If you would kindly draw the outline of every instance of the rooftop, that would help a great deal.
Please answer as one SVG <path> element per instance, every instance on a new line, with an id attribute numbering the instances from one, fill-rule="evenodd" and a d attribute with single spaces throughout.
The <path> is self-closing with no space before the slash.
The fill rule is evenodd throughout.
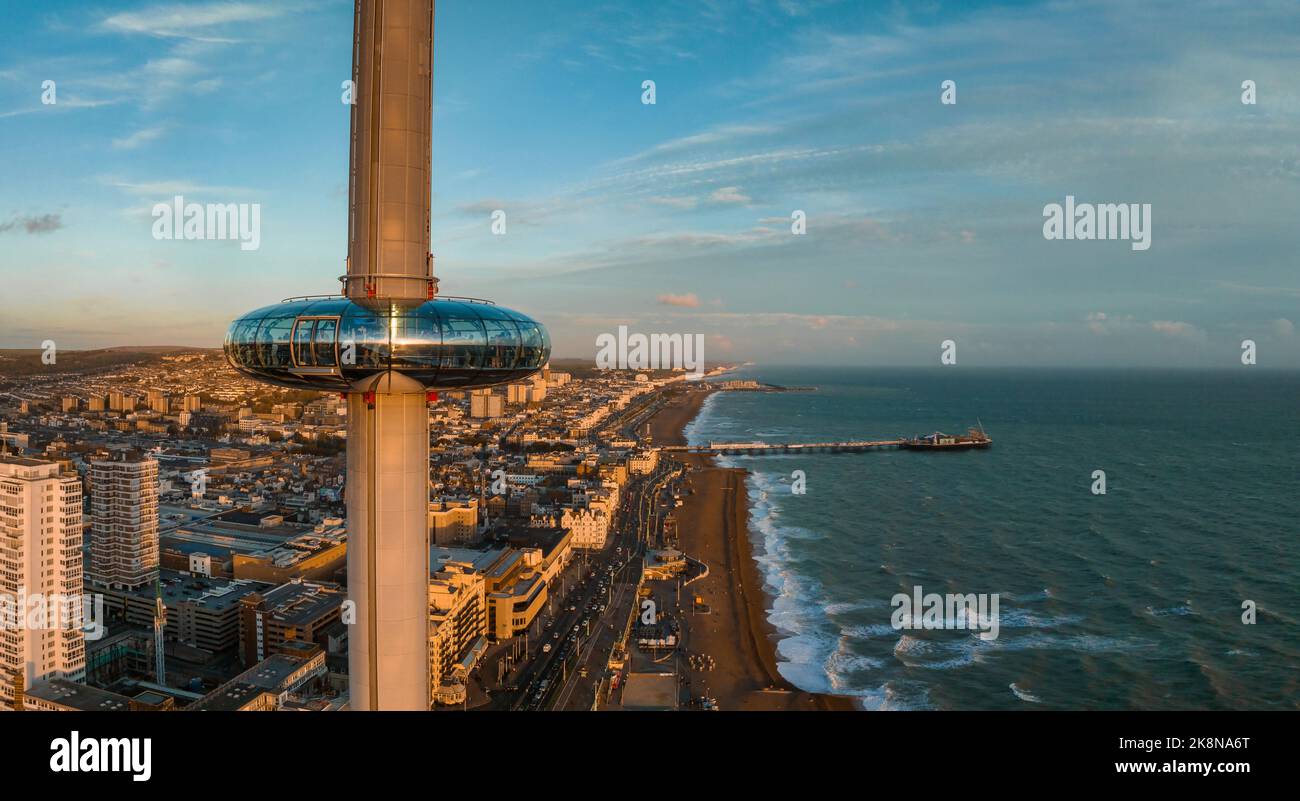
<path id="1" fill-rule="evenodd" d="M 512 549 L 507 547 L 471 548 L 451 548 L 439 546 L 435 546 L 430 549 L 430 570 L 431 574 L 438 572 L 447 562 L 457 562 L 469 564 L 475 572 L 486 573 L 495 565 Z M 504 563 L 509 565 L 509 559 Z"/>
<path id="2" fill-rule="evenodd" d="M 199 710 L 222 711 L 238 710 L 264 693 L 279 695 L 288 691 L 313 674 L 297 676 L 312 659 L 284 654 L 273 654 L 205 697 L 190 708 Z M 320 670 L 324 670 L 324 658 L 318 654 L 317 659 Z"/>
<path id="3" fill-rule="evenodd" d="M 49 679 L 33 684 L 24 691 L 27 696 L 40 699 L 72 708 L 79 711 L 125 711 L 130 709 L 131 698 L 79 683 L 62 679 Z"/>
<path id="4" fill-rule="evenodd" d="M 56 463 L 31 458 L 6 454 L 0 454 L 0 464 L 7 464 L 31 467 L 54 464 Z"/>
<path id="5" fill-rule="evenodd" d="M 657 710 L 661 711 L 677 709 L 677 702 L 679 689 L 676 675 L 672 673 L 629 673 L 623 690 L 621 708 L 625 710 Z"/>
<path id="6" fill-rule="evenodd" d="M 549 559 L 557 547 L 561 546 L 570 532 L 566 528 L 556 527 L 511 526 L 505 530 L 505 540 L 515 547 L 539 548 L 542 552 L 544 558 Z"/>
<path id="7" fill-rule="evenodd" d="M 298 625 L 317 620 L 332 609 L 340 606 L 346 598 L 346 593 L 335 584 L 301 581 L 292 581 L 260 594 L 265 606 L 275 620 L 294 625 Z"/>
<path id="8" fill-rule="evenodd" d="M 190 604 L 218 611 L 237 606 L 242 598 L 252 593 L 269 589 L 273 585 L 249 580 L 233 580 L 200 576 L 162 568 L 160 572 L 164 603 L 169 607 Z M 152 603 L 155 597 L 155 588 L 151 583 L 130 592 L 137 598 Z"/>

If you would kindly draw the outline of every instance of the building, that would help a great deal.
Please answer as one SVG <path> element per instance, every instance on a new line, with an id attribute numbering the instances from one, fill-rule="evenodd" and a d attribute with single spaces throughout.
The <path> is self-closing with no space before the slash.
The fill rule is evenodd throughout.
<path id="1" fill-rule="evenodd" d="M 169 411 L 169 397 L 167 393 L 159 390 L 149 390 L 147 400 L 150 410 L 162 414 L 167 414 Z"/>
<path id="2" fill-rule="evenodd" d="M 506 402 L 512 404 L 537 404 L 545 398 L 547 383 L 540 375 L 535 375 L 530 382 L 518 382 L 507 385 L 506 390 Z"/>
<path id="3" fill-rule="evenodd" d="M 500 640 L 519 635 L 531 624 L 546 602 L 549 588 L 571 557 L 571 534 L 560 529 L 516 527 L 505 530 L 508 545 L 479 549 L 432 547 L 430 551 L 430 568 L 444 580 L 471 572 L 482 579 L 483 632 L 491 639 Z M 456 644 L 462 650 L 469 644 L 467 633 Z M 443 664 L 458 658 L 459 654 L 443 656 Z M 457 581 L 470 581 L 459 577 Z"/>
<path id="4" fill-rule="evenodd" d="M 324 676 L 326 672 L 326 656 L 323 650 L 316 649 L 312 652 L 274 654 L 217 688 L 187 709 L 198 711 L 275 711 L 283 707 L 291 693 L 313 680 Z"/>
<path id="5" fill-rule="evenodd" d="M 532 514 L 540 496 L 538 491 L 530 488 L 512 490 L 506 498 L 505 514 L 514 517 L 527 517 Z"/>
<path id="6" fill-rule="evenodd" d="M 341 518 L 326 518 L 314 527 L 284 522 L 282 516 L 240 508 L 187 523 L 161 536 L 161 563 L 163 568 L 189 572 L 205 576 L 254 580 L 278 585 L 297 579 L 334 581 L 346 564 L 347 534 Z"/>
<path id="7" fill-rule="evenodd" d="M 665 672 L 656 673 L 640 672 L 628 673 L 622 695 L 620 709 L 632 711 L 673 711 L 678 708 L 680 689 L 679 678 L 675 673 Z"/>
<path id="8" fill-rule="evenodd" d="M 62 474 L 58 463 L 0 455 L 0 677 L 0 709 L 12 706 L 16 683 L 27 687 L 48 679 L 84 680 L 85 671 L 85 645 L 82 630 L 82 487 L 78 477 Z M 42 597 L 48 614 L 43 627 L 31 628 L 30 598 Z"/>
<path id="9" fill-rule="evenodd" d="M 231 568 L 233 578 L 278 583 L 302 579 L 329 579 L 345 568 L 347 551 L 346 532 L 340 526 L 332 529 L 304 534 L 287 541 L 278 547 L 250 554 L 233 554 Z"/>
<path id="10" fill-rule="evenodd" d="M 129 696 L 81 683 L 67 680 L 51 679 L 27 688 L 22 700 L 22 709 L 28 711 L 66 712 L 131 711 L 172 711 L 175 707 L 175 699 L 171 696 L 147 687 L 133 696 Z"/>
<path id="11" fill-rule="evenodd" d="M 670 580 L 684 574 L 688 567 L 685 555 L 681 552 L 674 549 L 664 549 L 647 551 L 644 564 L 644 575 L 647 580 Z"/>
<path id="12" fill-rule="evenodd" d="M 532 526 L 518 526 L 505 529 L 504 538 L 510 546 L 510 557 L 494 567 L 489 573 L 487 602 L 489 636 L 498 641 L 519 635 L 526 631 L 546 604 L 551 588 L 571 559 L 574 541 L 572 532 L 558 527 Z"/>
<path id="13" fill-rule="evenodd" d="M 470 397 L 471 405 L 470 416 L 474 418 L 497 418 L 504 415 L 504 397 L 489 390 L 475 390 Z"/>
<path id="14" fill-rule="evenodd" d="M 137 398 L 125 394 L 119 391 L 114 391 L 109 394 L 109 411 L 133 412 L 137 404 Z"/>
<path id="15" fill-rule="evenodd" d="M 165 643 L 172 644 L 167 651 L 183 650 L 191 662 L 202 662 L 214 656 L 237 653 L 240 642 L 242 600 L 249 595 L 268 592 L 273 587 L 263 583 L 244 580 L 226 580 L 187 574 L 163 569 L 159 574 L 163 601 L 166 608 L 166 623 L 163 631 Z M 152 629 L 155 612 L 155 586 L 149 585 L 132 590 L 110 589 L 101 590 L 111 618 L 123 620 L 126 624 L 142 629 Z"/>
<path id="16" fill-rule="evenodd" d="M 134 711 L 138 708 L 128 697 L 71 680 L 49 679 L 37 683 L 26 689 L 17 708 L 27 711 L 70 712 L 113 711 Z"/>
<path id="17" fill-rule="evenodd" d="M 570 529 L 573 533 L 573 547 L 588 550 L 600 550 L 605 547 L 610 523 L 609 515 L 602 509 L 564 507 L 561 511 L 558 523 L 561 528 Z"/>
<path id="18" fill-rule="evenodd" d="M 429 535 L 431 544 L 439 546 L 464 546 L 478 542 L 478 499 L 464 499 L 460 500 L 444 499 L 429 504 Z"/>
<path id="19" fill-rule="evenodd" d="M 531 404 L 538 404 L 545 399 L 547 392 L 547 382 L 539 376 L 534 376 L 527 390 L 527 402 Z"/>
<path id="20" fill-rule="evenodd" d="M 629 455 L 627 465 L 628 471 L 635 475 L 645 475 L 653 472 L 658 463 L 659 450 L 655 449 L 649 449 L 642 451 L 638 451 Z"/>
<path id="21" fill-rule="evenodd" d="M 431 576 L 429 584 L 429 622 L 430 696 L 432 702 L 441 686 L 463 676 L 456 675 L 456 665 L 483 640 L 486 633 L 485 582 L 483 574 L 477 570 L 472 562 L 447 561 Z"/>
<path id="22" fill-rule="evenodd" d="M 489 634 L 497 641 L 505 640 L 523 633 L 544 606 L 548 597 L 548 588 L 541 574 L 530 570 L 517 577 L 515 581 L 502 590 L 495 591 L 487 596 L 488 616 L 491 623 Z"/>
<path id="23" fill-rule="evenodd" d="M 90 565 L 85 576 L 92 586 L 129 590 L 149 584 L 158 576 L 158 462 L 134 453 L 124 453 L 114 460 L 90 462 Z"/>
<path id="24" fill-rule="evenodd" d="M 214 447 L 209 452 L 209 461 L 213 466 L 248 460 L 251 456 L 251 452 L 247 450 L 242 449 L 219 447 Z"/>
<path id="25" fill-rule="evenodd" d="M 240 654 L 243 665 L 255 664 L 278 650 L 284 642 L 290 640 L 315 643 L 325 648 L 325 630 L 340 619 L 346 592 L 337 585 L 302 581 L 292 581 L 265 592 L 253 592 L 240 599 Z"/>

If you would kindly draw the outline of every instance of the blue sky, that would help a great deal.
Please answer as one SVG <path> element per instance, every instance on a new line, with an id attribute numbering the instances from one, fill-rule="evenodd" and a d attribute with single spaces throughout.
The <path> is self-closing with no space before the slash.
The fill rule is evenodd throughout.
<path id="1" fill-rule="evenodd" d="M 868 365 L 937 364 L 943 339 L 958 342 L 958 365 L 1235 366 L 1243 338 L 1257 341 L 1261 366 L 1300 367 L 1300 88 L 1300 16 L 1290 2 L 867 3 L 826 0 L 692 0 L 688 2 L 481 2 L 440 0 L 435 45 L 433 246 L 444 293 L 489 297 L 546 322 L 561 356 L 591 357 L 597 334 L 617 329 L 705 334 L 707 359 Z M 9 298 L 0 304 L 0 347 L 216 344 L 235 315 L 284 296 L 335 291 L 344 267 L 348 109 L 338 97 L 350 70 L 352 3 L 345 1 L 5 3 L 0 42 L 0 269 Z M 261 249 L 247 253 L 232 242 L 154 241 L 149 209 L 179 193 L 191 201 L 262 204 Z M 1126 242 L 1044 241 L 1042 209 L 1069 194 L 1083 202 L 1152 204 L 1152 248 L 1136 253 Z M 40 104 L 43 80 L 57 81 L 58 104 Z M 943 80 L 957 82 L 957 105 L 939 103 Z M 507 235 L 490 233 L 493 209 L 507 212 Z M 1241 82 L 1256 81 L 1258 104 L 1241 104 Z M 807 235 L 791 235 L 790 214 L 807 213 Z M 656 105 L 640 103 L 646 79 L 656 81 Z"/>

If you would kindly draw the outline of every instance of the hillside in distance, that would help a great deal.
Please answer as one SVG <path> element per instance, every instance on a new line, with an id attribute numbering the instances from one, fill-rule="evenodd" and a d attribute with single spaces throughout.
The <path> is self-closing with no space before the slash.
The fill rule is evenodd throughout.
<path id="1" fill-rule="evenodd" d="M 123 346 L 110 348 L 89 350 L 57 350 L 55 364 L 45 364 L 42 360 L 43 351 L 39 349 L 0 349 L 0 379 L 53 372 L 64 373 L 86 373 L 132 365 L 156 363 L 164 356 L 192 353 L 215 354 L 220 350 L 174 346 Z"/>

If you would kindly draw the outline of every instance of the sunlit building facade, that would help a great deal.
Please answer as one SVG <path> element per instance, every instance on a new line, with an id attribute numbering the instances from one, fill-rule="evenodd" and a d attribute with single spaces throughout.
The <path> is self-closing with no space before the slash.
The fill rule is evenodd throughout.
<path id="1" fill-rule="evenodd" d="M 16 687 L 27 687 L 48 679 L 84 680 L 85 672 L 85 644 L 82 629 L 82 484 L 76 476 L 62 474 L 59 463 L 0 455 L 0 708 L 11 708 Z M 44 607 L 44 615 L 32 616 L 33 598 Z"/>
<path id="2" fill-rule="evenodd" d="M 138 454 L 127 453 L 111 460 L 91 462 L 91 524 L 90 561 L 87 578 L 94 587 L 130 590 L 155 582 L 159 568 L 158 507 L 159 499 L 158 462 Z"/>

